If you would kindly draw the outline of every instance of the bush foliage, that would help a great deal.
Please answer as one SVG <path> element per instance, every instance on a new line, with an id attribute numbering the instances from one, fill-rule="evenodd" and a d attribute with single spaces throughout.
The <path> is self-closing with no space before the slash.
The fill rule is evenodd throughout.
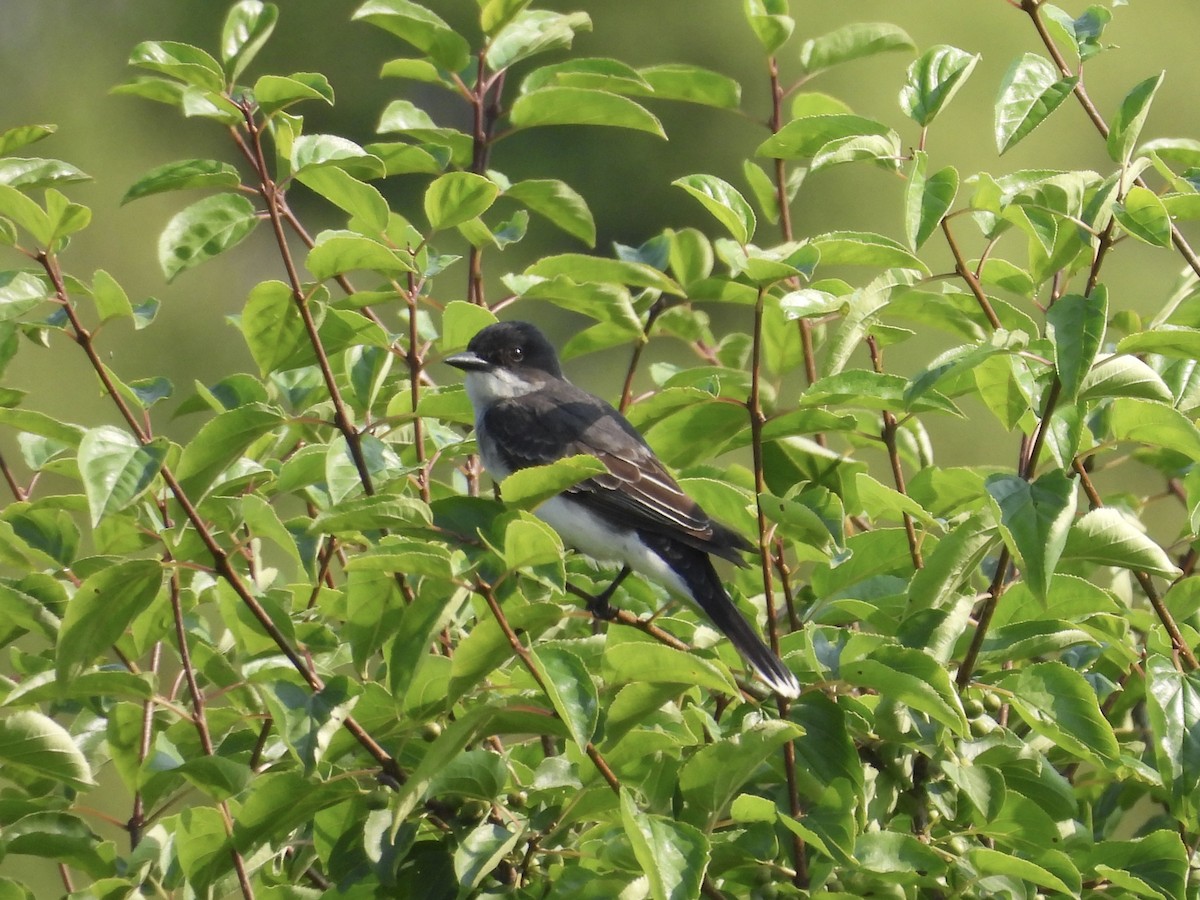
<path id="1" fill-rule="evenodd" d="M 1030 46 L 994 88 L 996 151 L 1034 141 L 1045 118 L 1074 116 L 1108 151 L 1104 170 L 961 172 L 938 152 L 939 115 L 973 73 L 979 54 L 947 45 L 919 47 L 896 25 L 856 22 L 822 35 L 800 34 L 784 0 L 745 0 L 745 25 L 758 40 L 762 80 L 745 86 L 718 72 L 669 62 L 644 68 L 570 52 L 589 15 L 532 9 L 527 0 L 482 0 L 467 35 L 411 0 L 367 0 L 353 18 L 394 35 L 397 58 L 382 65 L 401 97 L 381 111 L 378 144 L 307 131 L 301 110 L 335 100 L 321 73 L 252 74 L 280 13 L 272 4 L 241 0 L 228 11 L 215 49 L 151 40 L 132 49 L 133 79 L 117 88 L 228 133 L 227 159 L 182 159 L 144 174 L 125 200 L 187 189 L 157 248 L 168 281 L 235 249 L 255 229 L 275 237 L 275 276 L 250 290 L 235 325 L 257 367 L 177 395 L 164 377 L 124 380 L 103 349 L 111 328 L 153 329 L 157 302 L 132 300 L 111 271 L 71 272 L 70 238 L 92 218 L 69 194 L 85 175 L 69 162 L 25 156 L 53 127 L 16 127 L 0 135 L 0 232 L 9 269 L 0 274 L 0 359 L 19 352 L 86 357 L 112 410 L 111 424 L 84 429 L 25 404 L 21 390 L 0 388 L 8 499 L 0 516 L 0 640 L 8 648 L 0 690 L 0 853 L 41 859 L 72 897 L 453 897 L 942 896 L 1196 897 L 1200 736 L 1195 532 L 1200 524 L 1200 261 L 1178 225 L 1200 217 L 1200 142 L 1142 133 L 1162 74 L 1125 88 L 1115 110 L 1096 107 L 1081 74 L 1111 44 L 1112 10 L 1012 0 L 1013 29 L 1026 28 Z M 531 510 L 592 470 L 586 458 L 517 474 L 494 495 L 473 454 L 468 401 L 438 360 L 502 313 L 517 316 L 535 300 L 559 305 L 586 323 L 563 348 L 567 357 L 627 347 L 622 408 L 706 508 L 756 540 L 762 563 L 727 574 L 735 600 L 761 624 L 805 688 L 792 704 L 763 695 L 727 644 L 699 619 L 635 578 L 621 586 L 616 622 L 591 622 L 578 595 L 601 589 L 612 573 L 568 552 Z M 768 127 L 730 116 L 730 127 L 763 131 L 737 182 L 699 172 L 674 182 L 712 216 L 710 229 L 672 228 L 637 247 L 598 248 L 586 198 L 553 177 L 513 180 L 491 166 L 493 145 L 517 131 L 584 141 L 592 125 L 665 135 L 655 105 L 685 102 L 738 112 L 744 90 L 772 98 Z M 881 167 L 897 176 L 873 230 L 794 234 L 790 210 L 833 167 Z M 912 58 L 888 122 L 862 116 L 819 88 L 822 73 L 886 51 Z M 1011 466 L 938 465 L 938 423 L 968 410 L 1011 434 Z M 1148 315 L 1105 284 L 1118 242 L 1148 243 L 1177 282 Z M 560 251 L 509 271 L 504 250 L 534 229 L 561 233 Z M 311 235 L 289 199 L 306 191 L 338 210 L 342 226 Z M 446 128 L 413 99 L 441 90 L 456 99 L 470 127 Z M 913 372 L 889 370 L 886 350 L 916 337 L 937 351 Z M 385 178 L 421 186 L 420 207 L 391 208 L 378 187 Z M 646 345 L 669 341 L 693 354 L 689 365 L 643 362 Z M 157 434 L 168 409 L 197 424 L 182 445 Z M 0 876 L 0 898 L 33 897 L 16 879 Z"/>

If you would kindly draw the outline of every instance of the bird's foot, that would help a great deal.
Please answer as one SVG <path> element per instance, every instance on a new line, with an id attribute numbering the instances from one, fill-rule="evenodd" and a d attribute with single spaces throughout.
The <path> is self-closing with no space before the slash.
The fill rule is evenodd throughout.
<path id="1" fill-rule="evenodd" d="M 586 605 L 587 609 L 594 617 L 610 621 L 616 618 L 618 611 L 609 602 L 621 583 L 632 572 L 628 566 L 624 566 L 608 587 L 602 593 L 588 597 Z"/>

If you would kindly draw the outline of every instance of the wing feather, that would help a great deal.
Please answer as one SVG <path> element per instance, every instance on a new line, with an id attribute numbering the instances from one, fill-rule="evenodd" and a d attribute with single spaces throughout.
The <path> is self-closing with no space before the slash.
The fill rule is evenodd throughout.
<path id="1" fill-rule="evenodd" d="M 517 399 L 495 403 L 484 416 L 484 426 L 497 451 L 512 470 L 549 463 L 565 456 L 587 453 L 598 458 L 608 470 L 568 489 L 568 495 L 620 526 L 667 535 L 696 548 L 743 564 L 739 552 L 753 549 L 744 538 L 713 519 L 685 493 L 631 424 L 611 406 L 567 382 L 556 382 Z"/>

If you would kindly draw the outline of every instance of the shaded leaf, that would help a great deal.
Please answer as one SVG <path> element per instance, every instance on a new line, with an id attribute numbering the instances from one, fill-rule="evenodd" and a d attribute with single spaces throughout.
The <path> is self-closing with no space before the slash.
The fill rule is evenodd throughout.
<path id="1" fill-rule="evenodd" d="M 186 208 L 171 219 L 159 239 L 158 248 L 159 263 L 168 281 L 173 280 L 178 274 L 203 262 L 240 243 L 256 226 L 258 218 L 251 202 L 242 195 L 223 193 L 202 200 Z"/>
<path id="2" fill-rule="evenodd" d="M 594 736 L 599 720 L 600 708 L 596 685 L 582 659 L 575 653 L 560 644 L 537 647 L 532 652 L 533 661 L 546 686 L 547 694 L 555 711 L 566 725 L 573 739 L 580 748 L 586 748 Z"/>
<path id="3" fill-rule="evenodd" d="M 67 681 L 80 673 L 120 638 L 136 616 L 149 606 L 157 595 L 163 579 L 163 567 L 157 560 L 134 560 L 116 564 L 100 570 L 83 581 L 68 604 L 57 643 L 55 670 L 59 681 Z"/>
<path id="4" fill-rule="evenodd" d="M 1054 344 L 1056 370 L 1061 383 L 1064 401 L 1073 402 L 1078 394 L 1085 375 L 1091 369 L 1103 340 L 1107 322 L 1108 302 L 1106 289 L 1099 285 L 1090 297 L 1070 293 L 1060 297 L 1046 313 L 1047 335 Z"/>
<path id="5" fill-rule="evenodd" d="M 986 488 L 1000 508 L 1001 524 L 1010 537 L 1023 564 L 1023 576 L 1038 599 L 1045 600 L 1059 558 L 1065 545 L 1075 513 L 1076 501 L 1075 482 L 1058 469 L 1044 474 L 1032 483 L 1014 475 L 996 474 L 987 479 Z"/>
<path id="6" fill-rule="evenodd" d="M 633 847 L 634 854 L 648 882 L 651 897 L 655 900 L 681 900 L 698 898 L 709 860 L 709 843 L 703 833 L 693 827 L 666 817 L 642 813 L 638 809 L 627 789 L 621 787 L 621 818 L 625 833 Z"/>

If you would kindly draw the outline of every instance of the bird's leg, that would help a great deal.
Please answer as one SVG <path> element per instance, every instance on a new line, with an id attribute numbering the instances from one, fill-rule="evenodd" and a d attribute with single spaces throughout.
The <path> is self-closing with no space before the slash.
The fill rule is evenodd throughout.
<path id="1" fill-rule="evenodd" d="M 616 610 L 610 605 L 609 601 L 621 583 L 631 572 L 630 566 L 625 565 L 606 589 L 602 593 L 587 598 L 587 609 L 595 617 L 607 620 L 613 619 L 616 615 Z"/>

